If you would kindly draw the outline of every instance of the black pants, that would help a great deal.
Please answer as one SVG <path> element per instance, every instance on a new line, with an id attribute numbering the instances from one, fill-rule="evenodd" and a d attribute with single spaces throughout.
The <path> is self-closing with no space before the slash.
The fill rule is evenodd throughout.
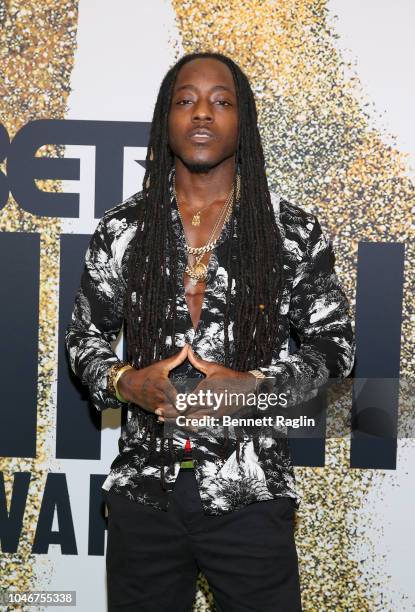
<path id="1" fill-rule="evenodd" d="M 301 612 L 301 604 L 297 555 L 293 532 L 294 503 L 287 497 L 253 503 L 236 511 L 220 516 L 209 516 L 204 514 L 193 470 L 180 470 L 170 500 L 167 512 L 134 502 L 118 494 L 102 491 L 108 507 L 108 534 L 106 560 L 107 574 L 108 612 L 190 612 L 195 596 L 197 575 L 200 570 L 207 579 L 214 598 L 217 612 Z"/>

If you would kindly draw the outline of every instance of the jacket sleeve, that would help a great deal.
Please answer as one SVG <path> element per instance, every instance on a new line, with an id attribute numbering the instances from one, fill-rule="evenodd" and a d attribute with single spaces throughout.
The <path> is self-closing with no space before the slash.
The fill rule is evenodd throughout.
<path id="1" fill-rule="evenodd" d="M 261 371 L 268 376 L 274 376 L 277 389 L 288 391 L 288 406 L 310 399 L 316 395 L 320 387 L 329 382 L 347 377 L 353 368 L 355 352 L 355 341 L 349 313 L 349 304 L 335 271 L 335 257 L 331 241 L 324 235 L 317 217 L 313 215 L 314 223 L 309 235 L 308 244 L 303 259 L 298 266 L 294 277 L 288 317 L 300 340 L 300 348 L 285 359 L 278 361 L 270 367 L 259 367 Z"/>
<path id="2" fill-rule="evenodd" d="M 125 405 L 107 391 L 107 372 L 113 364 L 120 361 L 111 345 L 117 338 L 123 324 L 123 303 L 125 292 L 125 284 L 120 271 L 115 264 L 104 216 L 99 223 L 90 241 L 85 257 L 84 267 L 79 288 L 76 294 L 71 320 L 65 331 L 65 342 L 71 368 L 84 385 L 88 385 L 91 401 L 98 411 L 109 407 L 116 408 Z"/>

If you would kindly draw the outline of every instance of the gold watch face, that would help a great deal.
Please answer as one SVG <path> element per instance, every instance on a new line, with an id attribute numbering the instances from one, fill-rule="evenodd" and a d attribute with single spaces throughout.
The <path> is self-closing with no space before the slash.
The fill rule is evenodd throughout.
<path id="1" fill-rule="evenodd" d="M 275 378 L 273 377 L 267 377 L 263 378 L 259 378 L 257 381 L 257 393 L 265 394 L 269 394 L 270 393 L 275 392 Z"/>

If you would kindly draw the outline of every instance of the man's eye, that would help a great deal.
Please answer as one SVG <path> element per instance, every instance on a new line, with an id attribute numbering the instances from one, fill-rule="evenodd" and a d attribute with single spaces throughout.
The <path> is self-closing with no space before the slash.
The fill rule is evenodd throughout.
<path id="1" fill-rule="evenodd" d="M 179 105 L 184 105 L 192 102 L 192 100 L 186 99 L 181 99 L 183 100 L 179 100 L 175 103 Z"/>
<path id="2" fill-rule="evenodd" d="M 216 102 L 221 105 L 224 105 L 231 106 L 230 102 L 229 102 L 226 100 L 217 100 Z"/>

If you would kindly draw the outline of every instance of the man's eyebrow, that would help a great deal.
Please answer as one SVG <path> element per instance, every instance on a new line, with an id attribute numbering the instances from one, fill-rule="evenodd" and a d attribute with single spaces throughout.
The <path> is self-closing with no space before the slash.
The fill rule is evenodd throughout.
<path id="1" fill-rule="evenodd" d="M 224 85 L 216 85 L 211 88 L 212 91 L 219 90 L 223 90 L 227 91 L 232 94 L 236 93 L 230 88 Z M 193 84 L 189 83 L 188 84 L 184 84 L 176 88 L 175 87 L 175 92 L 177 92 L 184 89 L 191 89 L 195 90 L 198 88 L 193 85 Z"/>

